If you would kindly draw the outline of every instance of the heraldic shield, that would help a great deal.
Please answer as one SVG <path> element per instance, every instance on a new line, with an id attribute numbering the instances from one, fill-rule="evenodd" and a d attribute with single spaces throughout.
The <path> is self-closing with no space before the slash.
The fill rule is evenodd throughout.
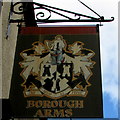
<path id="1" fill-rule="evenodd" d="M 100 60 L 99 35 L 98 26 L 71 26 L 61 27 L 63 26 L 56 27 L 58 26 L 49 27 L 22 27 L 18 37 L 15 56 L 12 79 L 11 84 L 10 97 L 11 111 L 13 111 L 13 116 L 16 117 L 34 118 L 51 117 L 62 117 L 60 118 L 68 117 L 66 118 L 73 117 L 82 117 L 86 118 L 91 117 L 102 117 L 102 90 L 101 83 Z"/>
<path id="2" fill-rule="evenodd" d="M 21 75 L 25 80 L 23 84 L 25 88 L 24 93 L 25 96 L 32 96 L 36 95 L 40 96 L 43 95 L 51 98 L 56 99 L 60 98 L 66 95 L 69 96 L 75 95 L 80 96 L 85 96 L 87 93 L 87 87 L 90 85 L 88 81 L 89 78 L 92 74 L 91 69 L 95 63 L 95 62 L 90 59 L 96 54 L 92 51 L 92 50 L 84 48 L 83 47 L 84 43 L 80 42 L 81 41 L 76 41 L 72 44 L 71 45 L 67 45 L 66 41 L 64 40 L 62 35 L 56 35 L 54 40 L 45 40 L 44 43 L 38 42 L 33 43 L 33 48 L 31 49 L 25 50 L 24 51 L 20 53 L 24 60 L 24 61 L 20 62 L 20 64 L 23 69 L 21 73 Z M 35 93 L 34 89 L 38 89 L 37 93 L 36 91 Z M 31 53 L 31 50 L 32 50 L 33 53 Z"/>

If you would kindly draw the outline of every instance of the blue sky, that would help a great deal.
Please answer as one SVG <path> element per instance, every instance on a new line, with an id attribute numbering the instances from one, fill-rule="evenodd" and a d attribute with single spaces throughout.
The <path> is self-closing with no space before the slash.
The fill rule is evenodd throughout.
<path id="1" fill-rule="evenodd" d="M 100 35 L 101 53 L 101 57 L 102 75 L 103 92 L 104 112 L 104 118 L 118 118 L 118 22 L 118 0 L 95 0 L 97 1 L 91 0 L 80 0 L 85 3 L 94 10 L 102 16 L 103 16 L 107 19 L 110 19 L 111 17 L 115 17 L 115 19 L 113 22 L 109 23 L 103 23 L 104 25 L 100 27 Z M 92 13 L 82 5 L 77 1 L 79 0 L 39 0 L 42 4 L 46 4 L 60 8 L 66 9 L 76 12 L 93 16 L 95 15 Z M 79 25 L 82 23 L 74 23 L 74 26 L 75 25 Z M 65 24 L 67 23 L 62 23 L 58 25 Z M 39 1 L 37 0 L 33 0 L 37 2 Z M 91 24 L 89 23 L 84 23 L 87 24 Z M 72 24 L 73 26 L 73 23 L 71 23 Z M 82 24 L 84 24 L 83 22 Z"/>
<path id="2" fill-rule="evenodd" d="M 104 96 L 103 100 L 104 98 L 104 115 L 105 113 L 104 117 L 107 118 L 117 118 L 118 113 L 115 111 L 118 111 L 118 109 L 117 105 L 114 105 L 110 99 L 111 99 L 109 94 L 106 94 L 105 92 Z"/>

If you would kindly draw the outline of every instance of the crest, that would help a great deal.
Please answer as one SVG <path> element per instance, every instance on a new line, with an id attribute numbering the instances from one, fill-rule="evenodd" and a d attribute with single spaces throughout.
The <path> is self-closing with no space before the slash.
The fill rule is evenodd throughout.
<path id="1" fill-rule="evenodd" d="M 58 99 L 65 96 L 79 96 L 84 97 L 86 96 L 88 92 L 87 88 L 91 85 L 89 81 L 89 79 L 92 75 L 92 73 L 91 69 L 95 63 L 95 62 L 90 59 L 96 54 L 91 50 L 83 47 L 85 43 L 78 41 L 77 41 L 71 44 L 68 44 L 66 40 L 65 41 L 62 35 L 57 35 L 54 40 L 44 40 L 44 44 L 38 41 L 33 43 L 32 45 L 33 47 L 29 49 L 22 51 L 20 54 L 24 60 L 19 63 L 21 67 L 23 69 L 20 75 L 21 75 L 24 80 L 23 84 L 22 85 L 24 88 L 24 97 L 37 96 L 43 97 L 44 96 L 48 97 L 52 99 Z"/>

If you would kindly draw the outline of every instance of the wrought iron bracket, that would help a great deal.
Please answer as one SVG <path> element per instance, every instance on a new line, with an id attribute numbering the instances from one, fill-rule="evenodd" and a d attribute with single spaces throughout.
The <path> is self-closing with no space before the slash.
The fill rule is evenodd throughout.
<path id="1" fill-rule="evenodd" d="M 104 17 L 97 14 L 98 16 L 97 18 L 95 17 L 90 16 L 74 12 L 66 10 L 65 10 L 58 8 L 42 4 L 33 2 L 32 3 L 34 7 L 33 11 L 37 11 L 37 13 L 35 15 L 35 22 L 40 23 L 49 23 L 64 22 L 101 22 L 99 23 L 104 22 L 110 22 L 114 20 L 114 17 L 111 17 L 111 19 L 105 19 Z M 14 4 L 13 4 L 11 8 L 11 10 L 14 14 L 18 14 L 19 15 L 24 14 L 24 12 L 25 12 L 27 8 L 24 8 L 22 2 L 18 2 Z M 10 19 L 10 23 L 18 23 L 25 22 L 25 19 Z M 54 14 L 58 15 L 62 17 L 62 19 L 54 19 L 52 18 L 52 14 Z"/>

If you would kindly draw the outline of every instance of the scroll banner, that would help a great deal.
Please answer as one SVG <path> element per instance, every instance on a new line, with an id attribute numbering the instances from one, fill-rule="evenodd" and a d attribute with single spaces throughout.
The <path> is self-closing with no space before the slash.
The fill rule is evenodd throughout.
<path id="1" fill-rule="evenodd" d="M 64 117 L 94 118 L 103 118 L 102 93 L 101 77 L 100 58 L 100 54 L 99 31 L 99 26 L 70 26 L 60 27 L 54 26 L 56 27 L 25 27 L 21 28 L 21 31 L 18 36 L 15 58 L 12 78 L 11 85 L 10 97 L 11 107 L 13 113 L 13 117 L 46 117 L 59 117 L 66 118 Z"/>

